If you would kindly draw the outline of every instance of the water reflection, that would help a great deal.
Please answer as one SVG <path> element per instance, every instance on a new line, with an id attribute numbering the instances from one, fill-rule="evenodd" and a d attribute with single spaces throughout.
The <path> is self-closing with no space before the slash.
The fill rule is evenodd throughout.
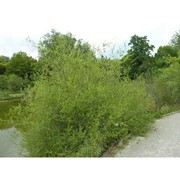
<path id="1" fill-rule="evenodd" d="M 26 155 L 28 154 L 22 149 L 20 143 L 21 145 L 22 135 L 16 128 L 12 127 L 12 128 L 1 130 L 0 131 L 0 157 L 22 157 Z"/>

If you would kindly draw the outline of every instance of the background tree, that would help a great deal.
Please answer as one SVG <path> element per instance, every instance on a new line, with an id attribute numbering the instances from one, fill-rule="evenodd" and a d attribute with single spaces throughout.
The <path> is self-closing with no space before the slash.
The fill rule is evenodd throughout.
<path id="1" fill-rule="evenodd" d="M 170 42 L 170 45 L 178 50 L 180 50 L 180 30 L 176 32 L 175 33 L 172 38 Z"/>
<path id="2" fill-rule="evenodd" d="M 5 90 L 14 91 L 19 91 L 25 89 L 27 86 L 28 88 L 29 82 L 27 80 L 17 76 L 15 74 L 12 74 L 8 75 L 1 75 L 0 78 L 0 90 L 4 90 L 7 91 Z"/>
<path id="3" fill-rule="evenodd" d="M 6 56 L 1 55 L 0 58 L 0 63 L 7 64 L 10 60 L 10 58 Z"/>
<path id="4" fill-rule="evenodd" d="M 18 76 L 23 78 L 24 80 L 26 77 L 30 80 L 32 80 L 32 78 L 37 61 L 31 57 L 30 57 L 24 52 L 17 52 L 19 53 L 15 53 L 8 64 L 7 63 L 7 67 L 6 70 L 7 74 L 14 74 Z"/>
<path id="5" fill-rule="evenodd" d="M 4 74 L 6 70 L 6 66 L 10 59 L 9 57 L 1 55 L 0 58 L 0 75 Z"/>
<path id="6" fill-rule="evenodd" d="M 0 75 L 0 90 L 4 90 L 8 89 L 8 77 L 5 75 Z"/>
<path id="7" fill-rule="evenodd" d="M 152 56 L 151 55 L 152 50 L 153 52 L 154 46 L 149 44 L 149 39 L 148 41 L 147 36 L 140 37 L 136 35 L 135 35 L 133 36 L 132 36 L 130 41 L 128 45 L 130 46 L 130 48 L 125 56 L 123 57 L 121 65 L 121 73 L 126 74 L 132 79 L 134 79 L 139 75 L 148 73 L 152 71 L 154 64 L 154 60 Z"/>
<path id="8" fill-rule="evenodd" d="M 0 63 L 0 75 L 4 74 L 6 70 L 6 64 Z"/>
<path id="9" fill-rule="evenodd" d="M 26 87 L 26 83 L 24 79 L 15 75 L 16 74 L 12 74 L 8 76 L 7 82 L 7 86 L 8 90 L 15 91 L 19 91 L 25 88 Z"/>
<path id="10" fill-rule="evenodd" d="M 156 63 L 157 67 L 160 68 L 164 68 L 169 67 L 170 63 L 169 61 L 170 57 L 178 57 L 178 50 L 175 48 L 171 46 L 167 45 L 165 46 L 160 46 L 157 51 L 155 55 Z"/>

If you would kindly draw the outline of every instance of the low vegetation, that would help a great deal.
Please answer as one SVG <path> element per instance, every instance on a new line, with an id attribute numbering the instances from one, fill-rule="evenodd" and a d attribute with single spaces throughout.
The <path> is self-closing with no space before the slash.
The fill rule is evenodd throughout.
<path id="1" fill-rule="evenodd" d="M 9 119 L 8 114 L 13 107 L 18 106 L 19 102 L 20 104 L 20 99 L 12 99 L 7 101 L 0 101 L 0 130 L 3 129 L 9 128 L 13 126 L 11 125 L 15 124 L 13 123 L 12 122 L 7 119 Z"/>

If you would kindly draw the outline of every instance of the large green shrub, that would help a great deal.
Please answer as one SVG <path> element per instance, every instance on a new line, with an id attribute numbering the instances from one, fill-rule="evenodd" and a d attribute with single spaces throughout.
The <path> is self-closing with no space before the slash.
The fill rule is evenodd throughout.
<path id="1" fill-rule="evenodd" d="M 23 123 L 27 131 L 24 137 L 24 145 L 32 156 L 49 156 L 54 157 L 59 156 L 63 157 L 88 156 L 99 156 L 115 142 L 130 133 L 137 135 L 144 132 L 147 128 L 147 126 L 152 118 L 148 113 L 150 107 L 152 103 L 149 99 L 145 91 L 145 86 L 142 80 L 135 82 L 137 83 L 126 80 L 119 82 L 118 69 L 111 65 L 103 66 L 104 62 L 93 60 L 89 55 L 89 59 L 75 58 L 68 56 L 64 56 L 64 60 L 60 58 L 53 61 L 51 70 L 40 78 L 35 84 L 34 88 L 29 91 L 25 101 L 26 107 L 24 104 L 16 109 L 16 116 L 12 116 L 17 119 L 22 126 Z"/>

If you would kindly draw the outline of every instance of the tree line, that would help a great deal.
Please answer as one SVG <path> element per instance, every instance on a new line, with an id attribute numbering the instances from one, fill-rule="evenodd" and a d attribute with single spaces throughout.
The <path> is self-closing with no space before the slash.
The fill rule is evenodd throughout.
<path id="1" fill-rule="evenodd" d="M 20 91 L 20 90 L 25 88 L 29 85 L 30 85 L 33 80 L 34 75 L 37 62 L 37 60 L 28 55 L 24 52 L 19 52 L 13 54 L 12 58 L 11 58 L 4 56 L 0 56 L 0 88 L 1 90 L 5 90 Z"/>
<path id="2" fill-rule="evenodd" d="M 93 57 L 91 58 L 97 59 L 95 49 L 92 49 L 89 43 L 85 43 L 81 40 L 78 40 L 69 33 L 64 35 L 54 30 L 42 37 L 37 46 L 39 54 L 39 59 L 38 61 L 30 56 L 26 55 L 28 54 L 24 52 L 13 53 L 12 59 L 6 56 L 0 55 L 0 89 L 6 89 L 7 87 L 5 81 L 9 80 L 15 82 L 17 81 L 17 88 L 14 89 L 24 88 L 33 81 L 35 77 L 38 73 L 42 73 L 43 67 L 48 65 L 50 69 L 51 64 L 56 58 L 60 56 L 62 57 L 68 54 L 73 57 L 77 57 L 82 56 L 85 60 L 87 57 L 87 55 Z M 178 60 L 179 53 L 180 49 L 180 31 L 174 34 L 168 45 L 160 46 L 155 54 L 156 55 L 152 55 L 155 46 L 150 44 L 147 36 L 139 36 L 135 35 L 131 37 L 129 44 L 128 42 L 129 49 L 125 55 L 120 59 L 119 72 L 120 79 L 123 79 L 123 77 L 128 77 L 133 80 L 142 75 L 145 76 L 149 74 L 158 73 L 160 69 L 168 68 L 171 64 Z M 102 54 L 101 59 L 108 60 L 108 58 L 105 58 Z"/>

